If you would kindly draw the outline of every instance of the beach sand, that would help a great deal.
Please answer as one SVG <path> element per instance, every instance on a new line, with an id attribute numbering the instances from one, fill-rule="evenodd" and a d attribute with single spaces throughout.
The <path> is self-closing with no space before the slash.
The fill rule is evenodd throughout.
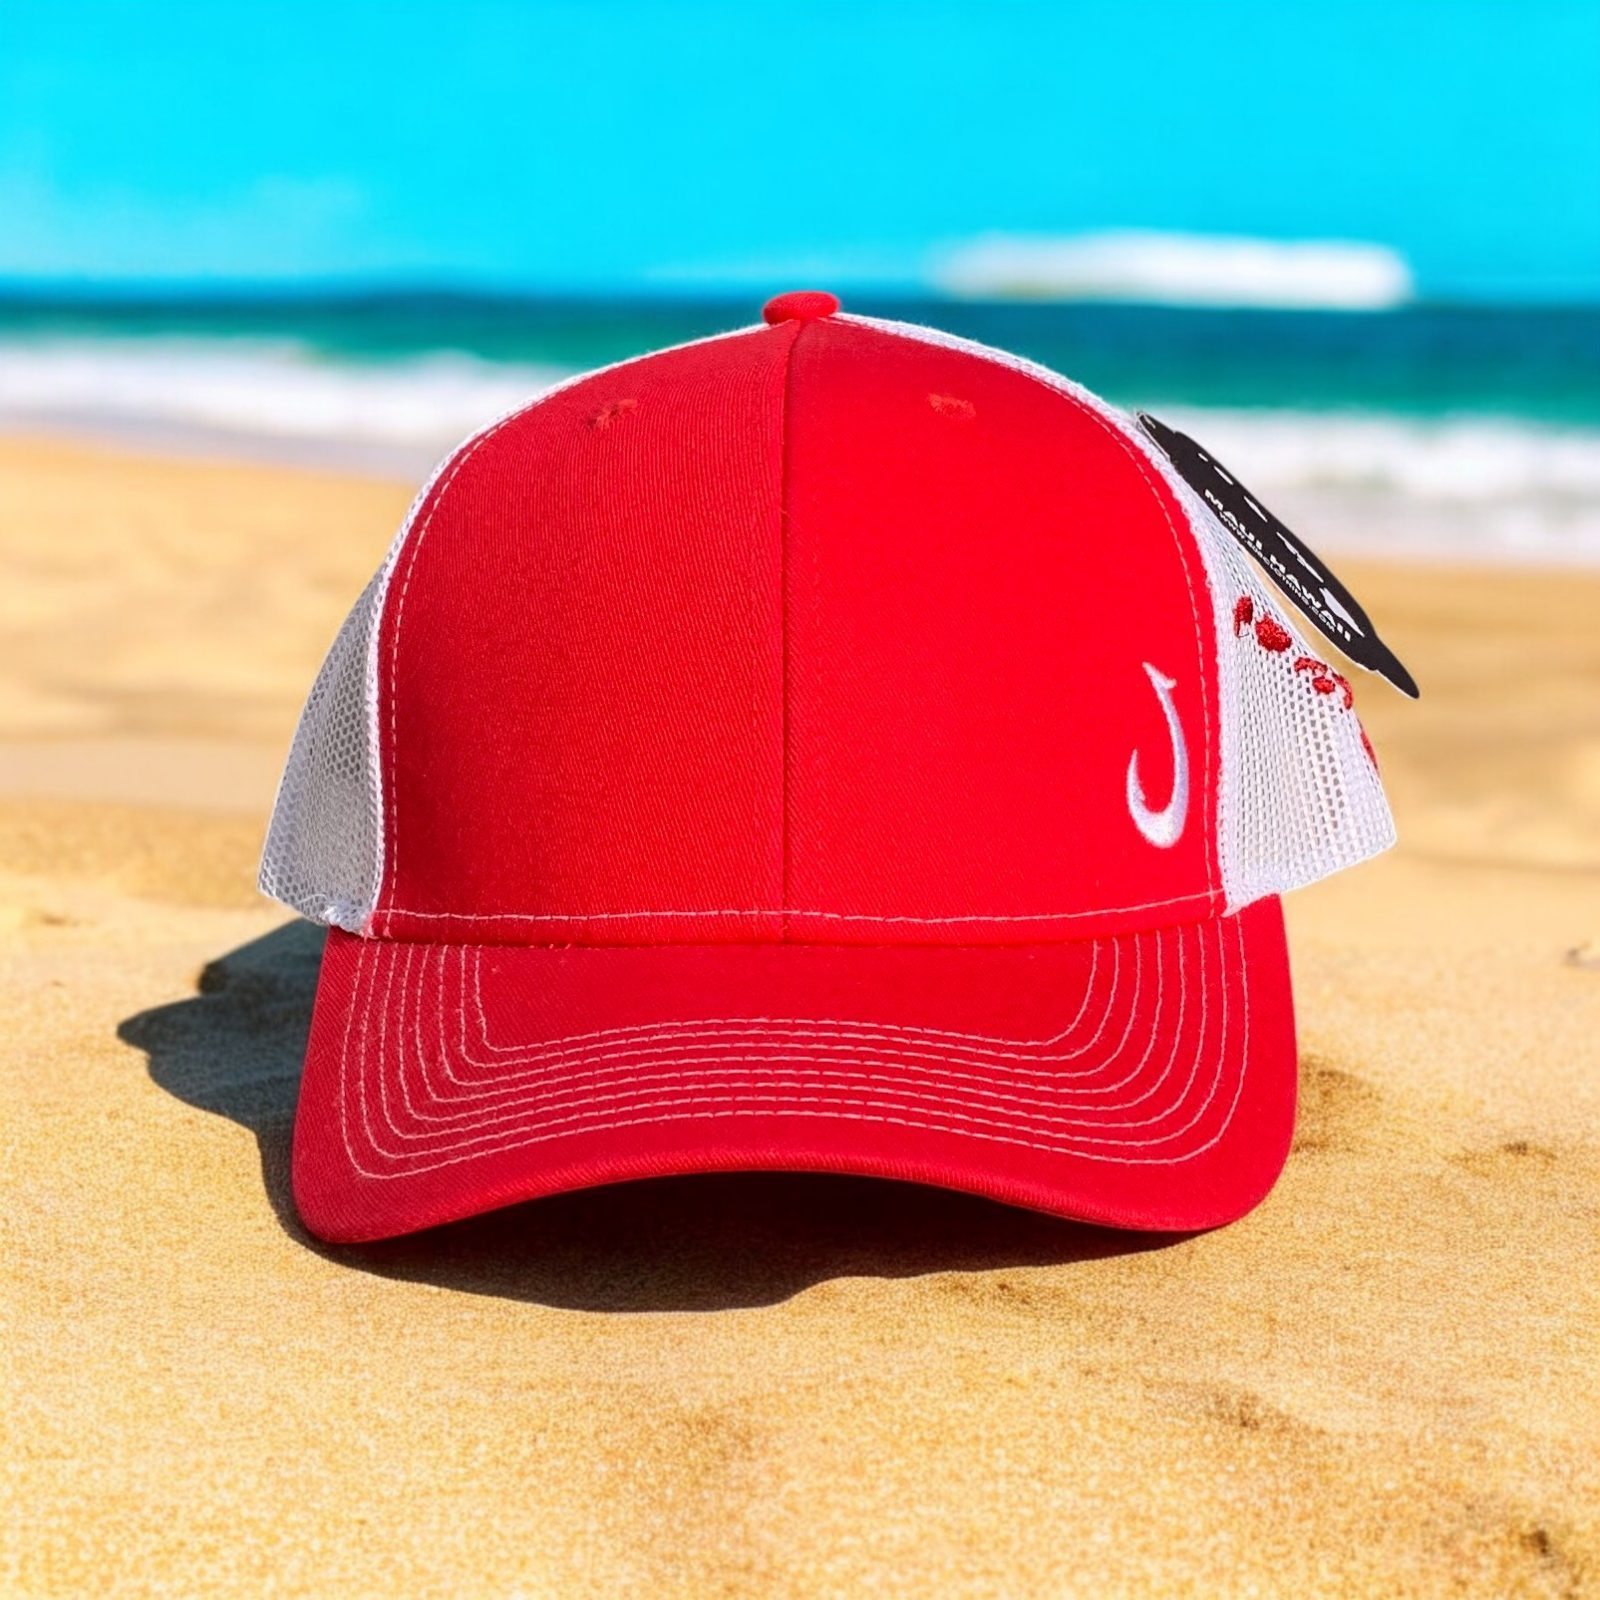
<path id="1" fill-rule="evenodd" d="M 4 1591 L 17 1594 L 544 1595 L 1323 1593 L 1579 1596 L 1600 1581 L 1600 577 L 1351 565 L 1351 583 L 1424 686 L 1415 707 L 1371 679 L 1359 687 L 1402 829 L 1397 851 L 1290 900 L 1304 1094 L 1296 1151 L 1270 1200 L 1235 1227 L 1178 1241 L 1119 1236 L 910 1186 L 774 1175 L 652 1183 L 563 1198 L 384 1246 L 322 1250 L 298 1229 L 285 1191 L 289 1132 L 319 937 L 253 893 L 255 855 L 281 757 L 319 656 L 403 515 L 408 489 L 350 478 L 16 439 L 0 442 L 0 969 L 4 1003 Z"/>

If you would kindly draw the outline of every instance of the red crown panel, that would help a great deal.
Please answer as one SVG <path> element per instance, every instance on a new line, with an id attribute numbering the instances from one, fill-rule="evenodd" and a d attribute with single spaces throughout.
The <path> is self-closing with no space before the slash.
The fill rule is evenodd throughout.
<path id="1" fill-rule="evenodd" d="M 578 383 L 481 438 L 441 478 L 396 566 L 379 640 L 379 730 L 385 777 L 386 878 L 374 929 L 400 937 L 545 943 L 634 943 L 752 939 L 966 943 L 1044 941 L 1191 920 L 1221 906 L 1214 857 L 1218 714 L 1209 597 L 1181 511 L 1132 445 L 1089 409 L 1001 365 L 834 319 L 791 323 L 644 359 Z M 1133 751 L 1151 806 L 1167 803 L 1180 743 L 1191 795 L 1178 842 L 1157 848 L 1137 831 L 1124 791 Z M 1177 744 L 1144 663 L 1171 680 Z"/>
<path id="2" fill-rule="evenodd" d="M 400 936 L 607 942 L 776 935 L 781 897 L 782 680 L 780 492 L 786 358 L 798 325 L 689 346 L 596 375 L 552 396 L 468 447 L 423 509 L 394 573 L 379 641 L 379 723 L 386 782 L 386 879 L 374 926 Z"/>
<path id="3" fill-rule="evenodd" d="M 1215 908 L 1214 801 L 1218 753 L 1214 631 L 1201 561 L 1181 511 L 1137 449 L 1092 409 L 1000 363 L 845 322 L 809 325 L 793 351 L 787 461 L 787 903 L 905 922 L 842 922 L 844 936 L 998 939 L 1078 937 L 1089 931 L 1190 920 Z M 1127 803 L 1127 767 L 1135 750 L 1149 804 L 1163 808 L 1171 797 L 1176 747 L 1144 662 L 1170 678 L 1189 771 L 1189 806 L 1177 844 L 1159 849 L 1138 833 Z"/>

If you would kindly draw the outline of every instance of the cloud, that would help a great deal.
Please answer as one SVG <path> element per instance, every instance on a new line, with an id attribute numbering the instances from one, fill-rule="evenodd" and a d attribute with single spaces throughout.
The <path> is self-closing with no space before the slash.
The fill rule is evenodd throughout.
<path id="1" fill-rule="evenodd" d="M 1385 309 L 1411 299 L 1412 277 L 1404 258 L 1384 245 L 1341 241 L 1287 241 L 1155 232 L 1123 231 L 1052 237 L 987 234 L 934 254 L 929 276 L 941 290 L 961 297 L 1060 300 L 1107 300 L 1226 307 Z"/>

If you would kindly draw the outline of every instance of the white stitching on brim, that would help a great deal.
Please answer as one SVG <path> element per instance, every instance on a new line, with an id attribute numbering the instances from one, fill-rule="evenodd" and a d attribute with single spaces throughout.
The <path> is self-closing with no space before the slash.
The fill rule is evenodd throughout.
<path id="1" fill-rule="evenodd" d="M 463 958 L 462 993 L 453 1009 L 444 1000 L 441 968 L 441 1060 L 445 1077 L 465 1092 L 445 1095 L 430 1085 L 431 1098 L 442 1105 L 482 1099 L 503 1106 L 526 1081 L 558 1077 L 563 1092 L 577 1082 L 596 1082 L 618 1077 L 635 1064 L 649 1065 L 655 1056 L 681 1061 L 686 1037 L 697 1039 L 696 1050 L 738 1052 L 750 1059 L 762 1059 L 761 1051 L 788 1048 L 797 1059 L 839 1059 L 982 1085 L 987 1080 L 961 1067 L 976 1066 L 1055 1081 L 1091 1075 L 1100 1068 L 1057 1073 L 1005 1064 L 1004 1057 L 1015 1052 L 991 1051 L 1001 1060 L 980 1061 L 961 1049 L 946 1053 L 892 1046 L 887 1059 L 871 1057 L 869 1048 L 851 1042 L 845 1026 L 820 1018 L 816 1028 L 765 1027 L 750 1018 L 721 1029 L 702 1029 L 693 1034 L 663 1032 L 586 1051 L 536 1049 L 498 1063 L 472 1057 L 465 1036 L 465 978 Z M 442 1010 L 454 1009 L 460 1034 L 456 1057 L 470 1067 L 493 1073 L 489 1089 L 477 1089 L 455 1074 L 442 1035 Z M 1096 1032 L 1082 1045 L 1070 1051 L 1017 1056 L 1038 1061 L 1074 1060 L 1090 1051 L 1102 1037 L 1115 1005 L 1117 986 L 1115 978 Z M 1136 950 L 1135 983 L 1127 1020 L 1109 1059 L 1118 1057 L 1127 1043 L 1139 1003 L 1142 963 Z M 549 1065 L 576 1054 L 577 1070 L 551 1074 Z M 1082 1093 L 1112 1093 L 1136 1075 L 1144 1057 L 1128 1078 Z M 451 1121 L 415 1111 L 408 1101 L 408 1108 L 419 1121 Z M 507 1070 L 532 1061 L 538 1064 L 521 1072 Z M 1161 967 L 1158 960 L 1157 1007 L 1160 1002 Z M 749 1042 L 776 1038 L 782 1045 Z M 981 1088 L 971 1092 L 1014 1096 Z M 675 1042 L 658 1046 L 654 1040 L 669 1038 Z"/>
<path id="2" fill-rule="evenodd" d="M 407 1115 L 415 1121 L 442 1121 L 450 1124 L 449 1132 L 464 1126 L 474 1129 L 524 1120 L 516 1114 L 498 1115 L 501 1110 L 550 1100 L 555 1106 L 637 1100 L 639 1095 L 598 1093 L 593 1089 L 574 1090 L 577 1083 L 601 1084 L 631 1076 L 634 1083 L 705 1082 L 731 1076 L 726 1060 L 676 1057 L 678 1068 L 639 1073 L 626 1052 L 603 1067 L 564 1074 L 558 1087 L 548 1092 L 512 1090 L 499 1095 L 453 1097 L 489 1099 L 484 1115 L 463 1123 L 461 1119 L 437 1118 L 418 1112 L 409 1095 L 404 1071 L 397 1075 Z M 810 1067 L 813 1079 L 832 1079 L 881 1091 L 900 1092 L 902 1083 L 913 1082 L 922 1090 L 952 1093 L 950 1084 L 937 1081 L 941 1077 L 981 1083 L 973 1074 L 921 1066 L 902 1053 L 882 1055 L 840 1053 L 838 1047 L 825 1045 L 809 1052 L 791 1043 L 768 1046 L 743 1044 L 738 1060 Z M 1105 1125 L 1103 1112 L 1128 1110 L 1150 1098 L 1162 1085 L 1175 1063 L 1178 1036 L 1176 1032 L 1167 1067 L 1145 1092 L 1130 1101 L 1094 1108 L 1103 1114 L 1093 1119 L 1065 1117 L 1029 1108 L 1084 1109 L 1077 1106 L 1063 1107 L 1059 1099 L 1037 1092 L 1021 1095 L 990 1088 L 962 1089 L 963 1096 L 1011 1103 L 1020 1108 L 1014 1115 L 1055 1124 L 1098 1127 Z M 416 1018 L 413 1027 L 421 1083 L 435 1103 L 448 1103 L 429 1079 L 421 1034 L 420 998 L 423 984 L 407 988 Z M 1090 1095 L 1115 1092 L 1136 1077 L 1154 1049 L 1156 1035 L 1153 1029 L 1132 1072 L 1116 1083 L 1093 1089 L 1067 1090 L 1067 1094 Z M 1105 1060 L 1114 1062 L 1127 1043 L 1137 1011 L 1137 990 L 1121 1035 Z M 409 1134 L 391 1121 L 394 1136 L 415 1142 L 438 1136 L 431 1133 Z M 441 1059 L 446 1055 L 443 1027 L 445 1007 L 436 1008 Z M 767 1083 L 766 1088 L 803 1088 L 806 1082 L 780 1079 Z M 1147 1126 L 1161 1116 L 1123 1122 L 1126 1127 Z M 861 1070 L 851 1071 L 823 1062 L 853 1061 Z M 974 1107 L 1006 1114 L 1006 1105 Z M 872 1068 L 895 1074 L 893 1078 L 869 1075 Z M 1161 995 L 1159 980 L 1155 1007 L 1160 1015 Z M 1179 1031 L 1182 1025 L 1183 1007 L 1180 983 Z"/>
<path id="3" fill-rule="evenodd" d="M 708 1030 L 711 1035 L 724 1038 L 742 1028 L 752 1028 L 772 1034 L 791 1027 L 809 1033 L 817 1032 L 823 1019 L 750 1016 L 735 1018 L 720 1017 L 607 1028 L 507 1045 L 490 1040 L 481 986 L 483 947 L 474 945 L 474 983 L 480 1046 L 496 1054 L 519 1054 L 530 1051 L 575 1054 L 565 1047 L 623 1038 L 633 1040 L 642 1035 L 685 1037 Z M 1092 995 L 1104 942 L 1112 946 L 1113 986 L 1120 970 L 1122 939 L 1094 942 L 1084 996 L 1073 1019 L 1055 1034 L 1043 1039 L 1015 1039 L 911 1025 L 840 1020 L 829 1022 L 826 1029 L 842 1037 L 895 1042 L 907 1039 L 952 1040 L 976 1054 L 993 1053 L 1022 1059 L 1025 1052 L 1050 1050 L 1078 1028 Z M 1070 1059 L 1076 1052 L 1069 1051 L 1040 1057 L 1044 1059 Z M 1136 986 L 1139 980 L 1140 946 L 1135 940 Z"/>
<path id="4" fill-rule="evenodd" d="M 405 1072 L 397 1075 L 406 1114 L 415 1122 L 445 1123 L 442 1130 L 411 1134 L 390 1122 L 395 1137 L 414 1143 L 465 1127 L 476 1128 L 523 1119 L 498 1112 L 548 1101 L 569 1105 L 629 1100 L 629 1095 L 598 1092 L 604 1085 L 618 1081 L 647 1082 L 714 1077 L 730 1064 L 725 1058 L 697 1057 L 686 1063 L 683 1049 L 670 1054 L 660 1070 L 651 1071 L 650 1054 L 619 1046 L 593 1056 L 578 1069 L 559 1073 L 501 1072 L 496 1089 L 452 1095 L 443 1093 L 429 1077 L 422 1033 L 422 997 L 427 986 L 425 976 L 415 984 L 401 980 L 414 1016 L 412 1031 L 422 1085 L 435 1105 L 482 1100 L 484 1115 L 470 1118 L 432 1115 L 418 1110 L 408 1091 Z M 822 1065 L 830 1059 L 896 1071 L 900 1079 L 921 1079 L 928 1088 L 949 1088 L 926 1080 L 942 1076 L 982 1083 L 976 1075 L 919 1066 L 912 1056 L 853 1054 L 828 1041 L 808 1050 L 802 1044 L 752 1045 L 747 1041 L 762 1031 L 746 1029 L 738 1060 L 813 1064 L 816 1076 L 861 1081 L 862 1073 L 842 1072 Z M 429 1007 L 438 1021 L 440 1058 L 446 1075 L 459 1082 L 449 1068 L 449 1051 L 444 1036 L 444 1016 L 452 1009 L 464 1028 L 464 994 L 451 1008 L 441 984 L 439 1006 Z M 1115 1059 L 1125 1045 L 1136 1013 L 1137 992 L 1122 1034 L 1108 1059 Z M 982 1088 L 968 1092 L 1027 1103 L 1020 1097 Z M 1095 1037 L 1099 1037 L 1109 1019 L 1115 996 L 1114 989 Z M 523 1088 L 530 1078 L 543 1079 L 547 1088 L 527 1090 Z M 413 961 L 409 949 L 405 959 L 408 975 Z M 1044 1105 L 1052 1102 L 1035 1093 L 1033 1099 Z M 685 1063 L 698 1069 L 684 1073 Z"/>
<path id="5" fill-rule="evenodd" d="M 554 1137 L 593 1132 L 640 1121 L 678 1120 L 686 1115 L 691 1119 L 701 1113 L 678 1113 L 672 1116 L 643 1119 L 628 1119 L 625 1124 L 614 1119 L 602 1120 L 577 1113 L 566 1117 L 548 1119 L 541 1125 L 547 1129 L 559 1123 L 563 1131 L 557 1134 L 546 1132 L 508 1141 L 491 1134 L 458 1139 L 451 1149 L 469 1145 L 477 1146 L 490 1145 L 492 1150 L 479 1150 L 476 1154 L 489 1154 L 501 1148 L 515 1148 L 523 1144 L 543 1142 Z M 970 1133 L 974 1128 L 991 1127 L 1013 1128 L 1022 1120 L 1104 1127 L 1110 1125 L 1102 1118 L 1093 1120 L 1055 1117 L 1045 1113 L 1022 1113 L 1001 1124 L 991 1119 L 952 1111 L 947 1124 L 923 1123 L 926 1127 L 951 1133 Z M 1215 1092 L 1215 1081 L 1205 1103 L 1183 1128 L 1148 1139 L 1133 1140 L 1100 1138 L 1084 1135 L 1069 1136 L 1069 1143 L 1056 1142 L 1046 1145 L 1033 1141 L 1039 1148 L 1055 1149 L 1063 1153 L 1073 1153 L 1077 1144 L 1111 1144 L 1120 1147 L 1165 1143 L 1187 1131 L 1200 1118 Z M 894 1085 L 877 1078 L 861 1078 L 852 1080 L 868 1092 L 868 1097 L 850 1096 L 844 1100 L 845 1109 L 839 1109 L 836 1098 L 834 1114 L 848 1120 L 899 1120 L 856 1115 L 856 1108 L 862 1105 L 872 1106 L 881 1110 L 889 1107 L 904 1110 L 900 1103 L 871 1099 L 869 1095 L 894 1093 Z M 782 1114 L 798 1100 L 819 1104 L 829 1103 L 824 1095 L 816 1094 L 814 1084 L 810 1095 L 799 1093 L 808 1087 L 807 1080 L 782 1079 L 771 1082 L 771 1087 L 783 1088 L 790 1092 L 778 1097 L 765 1096 L 770 1110 L 734 1112 L 728 1114 L 768 1115 Z M 417 1003 L 418 989 L 408 988 L 402 991 L 400 1010 L 395 1024 L 400 1035 L 396 1059 L 400 1068 L 399 1081 L 404 1085 L 406 1046 L 404 1031 L 406 1010 Z M 716 1068 L 703 1070 L 657 1074 L 651 1082 L 697 1081 L 703 1083 L 727 1075 Z M 394 1118 L 393 1109 L 388 1100 L 388 1077 L 379 1072 L 378 1086 L 384 1119 L 392 1132 L 404 1136 Z M 681 1106 L 726 1104 L 721 1097 L 677 1093 L 674 1103 Z M 742 1107 L 762 1096 L 750 1093 L 747 1080 L 741 1078 L 734 1086 Z M 1189 1077 L 1174 1106 L 1181 1105 L 1198 1072 L 1198 1057 L 1191 1067 Z M 380 1038 L 380 1054 L 386 1054 L 389 1009 L 386 996 L 384 1007 L 384 1036 Z M 803 1058 L 792 1054 L 770 1058 L 775 1065 L 798 1064 Z M 485 1126 L 508 1119 L 490 1117 L 466 1124 L 466 1128 Z M 657 1095 L 647 1099 L 638 1096 L 639 1103 L 657 1106 L 663 1103 L 662 1097 Z M 390 1159 L 401 1160 L 391 1151 L 387 1151 L 374 1140 L 374 1150 Z M 1146 1118 L 1132 1126 L 1145 1126 L 1158 1119 Z M 1202 995 L 1202 1036 L 1204 1031 L 1205 1000 Z M 919 1100 L 911 1109 L 924 1110 L 925 1106 Z M 419 1068 L 425 1075 L 426 1063 L 419 1060 Z M 371 1131 L 370 1117 L 366 1117 L 369 1135 Z M 1169 1073 L 1174 1063 L 1169 1063 L 1168 1073 L 1163 1073 L 1163 1080 Z M 1224 992 L 1224 1020 L 1226 1015 L 1226 997 Z M 971 1126 L 951 1126 L 952 1122 Z M 471 1159 L 467 1156 L 448 1159 Z M 844 1091 L 834 1091 L 836 1097 Z"/>
<path id="6" fill-rule="evenodd" d="M 714 1121 L 731 1117 L 792 1117 L 893 1125 L 1039 1150 L 1064 1157 L 1123 1165 L 1176 1165 L 1201 1155 L 1223 1138 L 1237 1110 L 1250 1059 L 1249 987 L 1243 963 L 1243 933 L 1237 918 L 1232 921 L 1238 959 L 1232 974 L 1240 989 L 1240 1074 L 1223 1122 L 1211 1137 L 1189 1151 L 1168 1155 L 1110 1155 L 1085 1147 L 1108 1145 L 1123 1150 L 1170 1143 L 1198 1125 L 1217 1096 L 1229 1052 L 1228 964 L 1220 959 L 1222 919 L 1209 926 L 1218 956 L 1220 1001 L 1213 1079 L 1199 1107 L 1182 1127 L 1140 1140 L 1086 1135 L 1025 1138 L 1019 1124 L 1076 1124 L 1109 1131 L 1116 1123 L 1023 1112 L 1003 1122 L 953 1109 L 940 1122 L 924 1100 L 895 1099 L 895 1084 L 883 1078 L 837 1074 L 841 1086 L 819 1085 L 815 1078 L 776 1078 L 753 1090 L 746 1076 L 730 1086 L 733 1097 L 678 1091 L 648 1095 L 650 1086 L 671 1083 L 705 1086 L 727 1077 L 726 1063 L 685 1059 L 677 1072 L 640 1077 L 634 1102 L 652 1114 L 632 1117 L 610 1114 L 599 1118 L 583 1113 L 543 1121 L 536 1129 L 511 1136 L 471 1134 L 483 1121 L 462 1123 L 454 1142 L 409 1156 L 387 1149 L 374 1130 L 372 1087 L 376 1086 L 381 1117 L 391 1133 L 405 1138 L 388 1100 L 389 1079 L 407 1071 L 407 1014 L 420 1003 L 421 986 L 402 989 L 393 1058 L 397 1074 L 386 1073 L 395 961 L 391 960 L 375 1052 L 371 1036 L 370 944 L 362 945 L 347 1012 L 338 1077 L 340 1131 L 348 1160 L 358 1174 L 378 1181 L 401 1178 L 564 1138 L 656 1123 Z M 1210 985 L 1202 976 L 1198 1037 L 1188 1078 L 1166 1116 L 1174 1116 L 1188 1098 L 1207 1048 Z M 376 1159 L 398 1163 L 393 1170 L 377 1171 L 364 1164 L 353 1143 L 350 1115 L 352 1095 L 359 1106 L 366 1144 Z M 811 1064 L 811 1058 L 786 1047 L 781 1054 L 748 1057 L 779 1067 Z M 418 1022 L 413 1024 L 420 1083 L 431 1088 Z M 1181 1017 L 1173 1032 L 1173 1057 L 1157 1081 L 1157 1088 L 1173 1074 L 1182 1033 Z M 1180 1002 L 1188 977 L 1188 966 L 1178 963 Z M 905 1065 L 889 1055 L 883 1064 L 903 1072 Z M 1149 1126 L 1160 1118 L 1147 1118 L 1123 1126 Z M 356 1009 L 364 1012 L 360 1030 L 353 1028 Z M 1159 1011 L 1149 1027 L 1154 1038 L 1162 1015 Z M 444 1137 L 425 1133 L 412 1139 Z"/>

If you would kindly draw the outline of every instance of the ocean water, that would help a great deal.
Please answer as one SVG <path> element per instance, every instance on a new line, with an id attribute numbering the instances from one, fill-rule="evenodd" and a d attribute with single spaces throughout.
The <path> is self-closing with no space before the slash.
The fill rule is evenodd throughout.
<path id="1" fill-rule="evenodd" d="M 1416 306 L 1373 312 L 1196 309 L 1147 305 L 855 299 L 850 308 L 934 325 L 1035 358 L 1127 406 L 1148 408 L 1197 437 L 1317 548 L 1600 565 L 1600 309 Z M 458 439 L 571 372 L 755 320 L 756 300 L 576 300 L 377 293 L 203 300 L 0 297 L 0 427 L 66 430 L 170 448 L 262 456 L 387 472 L 418 480 Z"/>

